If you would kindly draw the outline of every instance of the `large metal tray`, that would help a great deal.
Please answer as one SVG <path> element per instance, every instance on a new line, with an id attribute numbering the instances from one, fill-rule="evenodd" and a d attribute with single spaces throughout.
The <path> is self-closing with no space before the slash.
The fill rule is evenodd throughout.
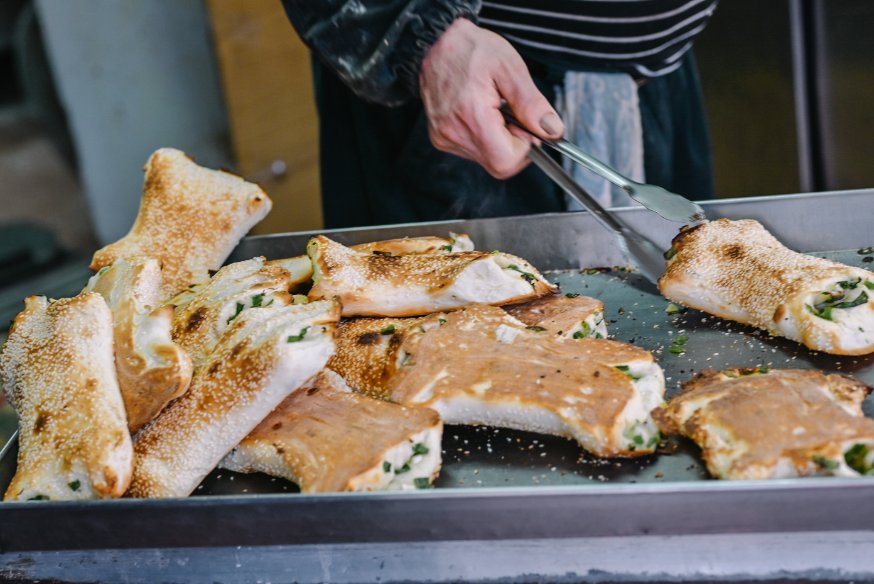
<path id="1" fill-rule="evenodd" d="M 241 475 L 224 471 L 211 473 L 192 498 L 166 501 L 131 500 L 77 503 L 21 503 L 0 505 L 0 551 L 32 557 L 47 550 L 78 550 L 80 554 L 111 547 L 122 557 L 139 558 L 145 549 L 198 548 L 253 546 L 249 559 L 271 557 L 266 547 L 319 545 L 335 551 L 352 544 L 378 546 L 394 542 L 427 542 L 431 550 L 454 541 L 491 542 L 522 539 L 542 548 L 543 541 L 643 537 L 723 537 L 727 534 L 799 534 L 874 531 L 874 480 L 812 479 L 763 482 L 721 482 L 709 480 L 694 446 L 683 440 L 669 440 L 656 455 L 630 460 L 597 461 L 568 440 L 500 429 L 447 427 L 444 436 L 444 469 L 434 491 L 304 496 L 292 484 L 260 475 Z M 480 249 L 499 249 L 523 256 L 542 269 L 567 292 L 579 292 L 604 299 L 611 336 L 653 351 L 666 373 L 669 395 L 698 369 L 734 366 L 809 367 L 854 374 L 874 386 L 874 357 L 836 357 L 812 352 L 794 343 L 693 311 L 671 316 L 664 311 L 668 303 L 640 277 L 622 269 L 582 270 L 626 264 L 608 235 L 585 213 L 396 226 L 336 231 L 331 236 L 344 243 L 453 231 L 469 233 Z M 868 218 L 874 215 L 874 190 L 713 202 L 705 205 L 710 217 L 757 218 L 790 247 L 819 253 L 849 264 L 870 267 L 871 256 L 856 251 L 874 244 Z M 262 255 L 272 258 L 301 254 L 310 233 L 251 237 L 242 242 L 229 261 Z M 618 210 L 621 218 L 667 248 L 678 226 L 637 208 Z M 5 488 L 14 471 L 14 447 L 8 447 L 0 459 L 0 488 Z M 673 337 L 687 335 L 686 354 L 676 355 L 666 351 Z M 393 578 L 417 574 L 400 563 Z M 501 574 L 501 564 L 478 574 Z M 843 558 L 841 570 L 853 568 Z M 550 569 L 568 567 L 557 561 Z M 874 412 L 870 399 L 865 411 Z M 439 569 L 430 577 L 440 580 Z"/>

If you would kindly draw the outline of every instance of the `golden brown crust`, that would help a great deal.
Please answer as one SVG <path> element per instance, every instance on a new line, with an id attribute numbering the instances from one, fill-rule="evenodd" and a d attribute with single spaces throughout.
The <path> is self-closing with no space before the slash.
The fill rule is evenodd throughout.
<path id="1" fill-rule="evenodd" d="M 326 301 L 306 305 L 284 306 L 276 304 L 257 310 L 243 311 L 230 325 L 203 366 L 197 369 L 189 391 L 173 402 L 152 422 L 137 434 L 134 445 L 135 467 L 129 495 L 135 497 L 176 497 L 188 495 L 211 469 L 285 398 L 323 367 L 333 350 L 332 335 L 340 311 L 336 302 Z"/>
<path id="2" fill-rule="evenodd" d="M 550 294 L 522 304 L 504 307 L 506 311 L 512 316 L 529 326 L 539 326 L 545 328 L 549 333 L 561 336 L 577 327 L 587 318 L 597 312 L 603 314 L 604 306 L 600 300 L 586 296 L 569 296 L 562 294 Z"/>
<path id="3" fill-rule="evenodd" d="M 209 278 L 209 270 L 217 270 L 246 232 L 269 212 L 272 203 L 261 188 L 229 173 L 200 167 L 181 151 L 165 148 L 155 152 L 146 164 L 143 195 L 138 215 L 131 230 L 124 238 L 97 251 L 90 266 L 94 271 L 110 265 L 117 259 L 138 256 L 150 256 L 159 259 L 164 274 L 163 299 L 169 298 L 192 284 L 204 282 Z"/>
<path id="4" fill-rule="evenodd" d="M 825 289 L 839 280 L 850 280 L 856 278 L 874 283 L 874 273 L 792 251 L 781 244 L 756 221 L 719 219 L 684 231 L 675 237 L 672 248 L 675 253 L 659 283 L 660 290 L 669 299 L 720 317 L 743 322 L 800 342 L 811 348 L 837 354 L 864 354 L 874 350 L 874 340 L 857 339 L 857 325 L 845 331 L 828 320 L 813 316 L 808 308 L 809 296 Z M 852 318 L 869 317 L 874 304 L 853 308 Z"/>
<path id="5" fill-rule="evenodd" d="M 329 361 L 327 368 L 340 374 L 356 391 L 377 399 L 390 399 L 386 389 L 392 370 L 390 366 L 391 361 L 396 358 L 397 349 L 402 341 L 406 330 L 424 321 L 427 317 L 422 318 L 384 318 L 380 319 L 368 318 L 357 318 L 342 321 L 339 325 L 335 337 L 336 351 Z"/>
<path id="6" fill-rule="evenodd" d="M 185 351 L 170 339 L 170 329 L 173 313 L 172 307 L 155 308 L 160 297 L 161 273 L 156 260 L 149 258 L 133 258 L 117 261 L 92 279 L 87 288 L 102 295 L 113 312 L 116 371 L 127 414 L 129 429 L 133 434 L 153 418 L 171 401 L 187 390 L 192 374 L 192 363 Z"/>
<path id="7" fill-rule="evenodd" d="M 818 371 L 793 369 L 763 371 L 755 368 L 738 368 L 722 371 L 704 370 L 682 385 L 681 393 L 653 414 L 664 433 L 682 433 L 703 447 L 703 455 L 711 474 L 720 478 L 770 478 L 791 468 L 796 475 L 814 474 L 819 471 L 814 461 L 819 457 L 838 460 L 843 458 L 842 444 L 848 441 L 874 440 L 874 422 L 865 418 L 858 407 L 868 390 L 864 384 L 848 376 L 824 374 Z"/>
<path id="8" fill-rule="evenodd" d="M 16 318 L 0 357 L 2 383 L 9 399 L 19 415 L 19 453 L 16 473 L 5 494 L 6 501 L 36 498 L 67 499 L 122 496 L 131 478 L 131 445 L 122 401 L 115 377 L 112 347 L 112 317 L 102 297 L 95 293 L 84 293 L 76 297 L 49 302 L 43 297 L 28 297 L 24 310 Z"/>
<path id="9" fill-rule="evenodd" d="M 406 407 L 362 396 L 339 387 L 332 379 L 338 376 L 321 373 L 309 386 L 291 395 L 241 442 L 241 447 L 257 447 L 260 443 L 270 447 L 280 455 L 303 492 L 332 492 L 354 490 L 353 479 L 381 465 L 388 450 L 419 432 L 442 425 L 439 416 L 435 411 L 426 408 Z"/>
<path id="10" fill-rule="evenodd" d="M 290 305 L 292 298 L 287 292 L 290 285 L 290 274 L 282 265 L 264 262 L 264 258 L 259 257 L 226 266 L 219 270 L 208 283 L 197 287 L 189 299 L 175 310 L 172 327 L 172 338 L 188 352 L 196 368 L 202 365 L 213 350 L 224 332 L 238 315 L 246 310 L 277 304 Z"/>
<path id="11" fill-rule="evenodd" d="M 328 366 L 343 376 L 354 389 L 399 403 L 422 405 L 444 412 L 446 403 L 471 402 L 466 423 L 490 423 L 476 416 L 508 408 L 546 410 L 575 430 L 574 437 L 590 436 L 586 448 L 601 456 L 641 454 L 628 449 L 627 441 L 619 443 L 614 437 L 625 407 L 636 395 L 632 380 L 615 366 L 636 362 L 653 363 L 652 356 L 646 351 L 615 341 L 588 339 L 571 342 L 556 339 L 547 333 L 530 331 L 499 308 L 483 305 L 474 305 L 454 312 L 398 321 L 360 319 L 339 327 L 337 338 L 338 353 Z M 387 325 L 394 325 L 394 330 L 383 334 Z M 443 413 L 446 423 L 455 423 Z"/>
<path id="12" fill-rule="evenodd" d="M 555 290 L 535 269 L 523 259 L 507 254 L 470 251 L 457 253 L 392 255 L 357 252 L 321 235 L 310 240 L 307 251 L 314 265 L 314 284 L 309 294 L 311 300 L 339 296 L 344 308 L 343 316 L 416 316 L 481 302 L 497 305 L 514 303 L 532 299 Z M 466 285 L 458 284 L 463 274 L 470 278 Z M 473 272 L 474 264 L 481 264 L 481 275 Z"/>
<path id="13" fill-rule="evenodd" d="M 431 236 L 392 239 L 350 246 L 351 249 L 362 253 L 398 255 L 411 254 L 434 254 L 447 253 L 455 251 L 473 251 L 473 244 L 468 236 L 464 234 L 453 234 L 450 238 Z M 271 260 L 267 264 L 277 264 L 287 269 L 291 275 L 291 291 L 311 282 L 313 274 L 311 259 L 305 255 L 288 258 Z"/>

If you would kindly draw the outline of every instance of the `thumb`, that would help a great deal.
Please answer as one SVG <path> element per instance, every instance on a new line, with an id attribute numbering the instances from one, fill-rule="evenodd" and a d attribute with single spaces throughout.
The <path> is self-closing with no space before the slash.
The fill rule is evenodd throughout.
<path id="1" fill-rule="evenodd" d="M 498 90 L 505 99 L 509 108 L 518 121 L 530 131 L 545 139 L 558 139 L 564 134 L 564 124 L 545 96 L 539 91 L 526 69 L 523 74 L 517 75 L 498 84 Z"/>

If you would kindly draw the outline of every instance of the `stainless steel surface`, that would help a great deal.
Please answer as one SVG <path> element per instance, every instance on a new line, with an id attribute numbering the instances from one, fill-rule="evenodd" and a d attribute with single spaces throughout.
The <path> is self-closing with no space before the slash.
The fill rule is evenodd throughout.
<path id="1" fill-rule="evenodd" d="M 593 198 L 555 161 L 551 158 L 538 146 L 534 145 L 531 149 L 529 156 L 533 162 L 568 194 L 576 200 L 604 227 L 612 232 L 617 242 L 633 266 L 653 284 L 657 285 L 658 280 L 665 271 L 665 262 L 662 251 L 649 240 L 620 223 L 611 213 L 606 210 Z"/>
<path id="2" fill-rule="evenodd" d="M 317 545 L 228 546 L 219 548 L 78 550 L 57 552 L 13 552 L 0 556 L 0 580 L 5 576 L 15 582 L 100 582 L 104 584 L 154 584 L 158 582 L 179 582 L 251 584 L 255 583 L 346 584 L 367 582 L 528 583 L 586 583 L 749 582 L 775 581 L 780 584 L 830 582 L 868 582 L 872 534 L 861 532 L 780 533 L 659 537 L 522 539 L 509 541 L 450 541 Z M 775 575 L 774 557 L 793 557 L 793 563 Z M 828 556 L 819 553 L 824 545 L 834 549 Z"/>
<path id="3" fill-rule="evenodd" d="M 874 566 L 835 562 L 842 557 L 842 534 L 858 534 L 857 545 L 874 545 L 874 481 L 824 478 L 762 482 L 723 482 L 706 480 L 695 446 L 683 441 L 670 441 L 655 456 L 623 461 L 594 461 L 569 440 L 503 430 L 447 427 L 444 442 L 445 468 L 436 489 L 419 492 L 318 495 L 289 494 L 296 489 L 281 480 L 216 472 L 204 484 L 195 497 L 167 501 L 33 502 L 0 505 L 0 576 L 63 573 L 65 566 L 82 579 L 104 559 L 143 563 L 135 578 L 119 564 L 105 567 L 120 581 L 252 581 L 252 574 L 270 581 L 361 581 L 368 570 L 354 565 L 331 571 L 346 551 L 357 550 L 385 568 L 383 580 L 492 581 L 509 575 L 496 550 L 520 540 L 544 562 L 521 558 L 515 567 L 532 571 L 524 581 L 556 581 L 563 573 L 583 581 L 658 579 L 660 559 L 648 551 L 673 549 L 677 563 L 670 579 L 742 576 L 746 565 L 729 556 L 707 556 L 702 542 L 739 546 L 756 559 L 757 576 L 834 579 L 835 565 L 862 572 L 852 577 L 874 577 Z M 760 364 L 810 367 L 853 373 L 872 384 L 874 357 L 836 357 L 813 353 L 793 343 L 695 312 L 667 315 L 666 304 L 639 275 L 620 270 L 579 269 L 623 263 L 613 241 L 588 212 L 326 232 L 343 243 L 452 231 L 469 233 L 481 248 L 516 252 L 541 267 L 568 292 L 592 294 L 604 299 L 613 336 L 654 351 L 668 378 L 669 392 L 700 368 Z M 874 191 L 851 192 L 720 202 L 705 205 L 710 216 L 757 217 L 791 247 L 816 251 L 844 249 L 829 256 L 867 267 L 870 256 L 853 251 L 874 244 L 869 224 L 874 210 Z M 246 239 L 236 250 L 233 261 L 262 254 L 275 259 L 302 253 L 309 234 L 287 234 Z M 639 208 L 613 211 L 624 221 L 666 247 L 677 227 Z M 295 553 L 281 559 L 281 545 L 317 550 L 321 575 L 315 575 L 315 562 L 294 565 Z M 450 572 L 459 547 L 481 560 L 481 571 Z M 0 461 L 0 487 L 5 487 L 15 467 L 13 448 Z M 679 335 L 689 336 L 685 355 L 673 355 L 664 349 Z M 215 557 L 216 574 L 186 571 L 186 561 L 207 567 Z M 227 559 L 230 548 L 236 564 L 250 571 L 235 575 Z M 797 542 L 805 554 L 801 562 L 791 546 L 776 543 Z M 418 562 L 419 571 L 397 568 L 397 562 Z"/>

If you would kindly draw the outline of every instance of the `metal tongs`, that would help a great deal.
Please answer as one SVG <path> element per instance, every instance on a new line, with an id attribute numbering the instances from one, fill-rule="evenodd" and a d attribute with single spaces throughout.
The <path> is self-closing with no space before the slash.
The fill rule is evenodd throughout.
<path id="1" fill-rule="evenodd" d="M 665 262 L 663 253 L 652 241 L 621 223 L 584 190 L 569 174 L 538 145 L 533 145 L 528 157 L 566 192 L 586 208 L 599 223 L 614 233 L 621 248 L 646 279 L 655 284 L 664 272 Z M 534 136 L 543 144 L 561 153 L 623 189 L 635 200 L 666 219 L 686 224 L 706 222 L 704 210 L 697 204 L 657 186 L 639 183 L 628 178 L 609 166 L 587 154 L 574 144 L 566 140 L 551 141 L 542 139 L 523 126 L 504 106 L 502 112 L 506 121 Z"/>

